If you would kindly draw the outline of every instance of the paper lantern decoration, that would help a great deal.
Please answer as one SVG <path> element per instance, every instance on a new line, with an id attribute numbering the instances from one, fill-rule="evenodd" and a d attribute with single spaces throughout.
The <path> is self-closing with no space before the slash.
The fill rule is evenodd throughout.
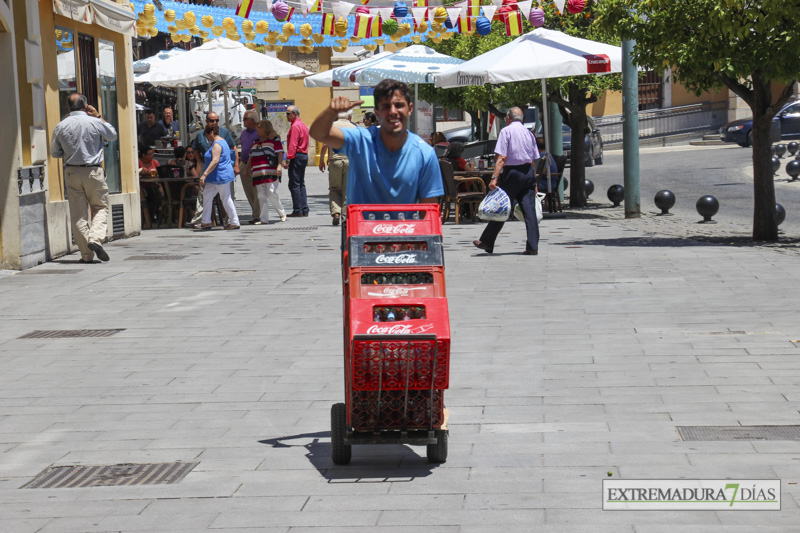
<path id="1" fill-rule="evenodd" d="M 417 34 L 411 36 L 411 40 L 416 44 L 420 44 L 421 42 L 421 36 Z"/>
<path id="2" fill-rule="evenodd" d="M 155 28 L 148 28 L 147 33 L 152 37 L 156 37 L 158 34 L 158 30 Z"/>
<path id="3" fill-rule="evenodd" d="M 394 5 L 393 14 L 398 20 L 402 20 L 406 17 L 408 13 L 408 9 L 406 4 L 401 1 L 397 1 Z"/>
<path id="4" fill-rule="evenodd" d="M 221 26 L 213 26 L 211 30 L 212 36 L 213 34 L 216 38 L 217 37 L 221 36 L 224 30 Z"/>
<path id="5" fill-rule="evenodd" d="M 274 46 L 270 44 L 266 44 L 268 45 L 265 45 L 265 49 L 270 52 L 273 52 L 275 48 L 274 47 Z"/>
<path id="6" fill-rule="evenodd" d="M 182 42 L 187 43 L 191 41 L 192 37 L 192 36 L 188 34 L 185 34 L 181 36 L 181 38 Z"/>
<path id="7" fill-rule="evenodd" d="M 61 45 L 63 48 L 68 50 L 73 48 L 74 44 L 74 42 L 70 41 L 63 41 Z"/>
<path id="8" fill-rule="evenodd" d="M 484 36 L 489 35 L 491 31 L 491 22 L 484 16 L 480 16 L 476 21 L 476 30 L 479 35 Z"/>
<path id="9" fill-rule="evenodd" d="M 186 24 L 184 20 L 182 19 L 176 19 L 174 24 L 178 31 L 182 31 L 186 29 Z"/>
<path id="10" fill-rule="evenodd" d="M 167 27 L 169 33 L 175 33 L 178 31 L 176 27 L 177 26 L 171 25 Z"/>
<path id="11" fill-rule="evenodd" d="M 270 36 L 266 37 L 265 41 L 272 45 L 275 45 L 277 42 L 279 35 L 274 35 L 276 36 Z"/>
<path id="12" fill-rule="evenodd" d="M 300 44 L 303 46 L 307 47 L 309 46 L 313 46 L 313 40 L 309 38 L 305 38 L 300 40 Z"/>
<path id="13" fill-rule="evenodd" d="M 401 49 L 407 47 L 409 43 L 407 42 L 403 42 L 397 44 L 396 48 Z"/>
<path id="14" fill-rule="evenodd" d="M 269 28 L 269 25 L 267 21 L 261 20 L 256 23 L 254 29 L 257 34 L 263 34 L 267 32 Z"/>
<path id="15" fill-rule="evenodd" d="M 430 39 L 431 39 L 437 36 L 439 34 L 435 31 L 432 30 L 427 33 L 427 37 Z"/>
<path id="16" fill-rule="evenodd" d="M 243 21 L 241 27 L 244 33 L 249 33 L 254 32 L 254 26 L 252 21 L 247 19 Z"/>
<path id="17" fill-rule="evenodd" d="M 361 39 L 360 37 L 352 36 L 348 39 L 354 44 L 357 44 Z"/>
<path id="18" fill-rule="evenodd" d="M 435 9 L 434 14 L 434 21 L 439 24 L 443 24 L 448 18 L 447 12 L 445 8 L 440 6 Z"/>
<path id="19" fill-rule="evenodd" d="M 308 23 L 306 23 L 301 25 L 300 29 L 300 33 L 303 37 L 307 38 L 311 36 L 313 32 L 312 26 Z"/>
<path id="20" fill-rule="evenodd" d="M 428 22 L 424 21 L 417 26 L 416 31 L 421 34 L 425 33 L 428 29 Z"/>
<path id="21" fill-rule="evenodd" d="M 278 37 L 278 40 L 283 43 L 287 43 L 290 37 L 291 36 L 287 34 L 283 34 Z"/>
<path id="22" fill-rule="evenodd" d="M 130 6 L 131 11 L 135 12 L 135 8 L 133 4 L 134 3 L 129 3 L 129 8 Z"/>
<path id="23" fill-rule="evenodd" d="M 191 35 L 198 35 L 200 30 L 198 26 L 194 26 L 188 29 Z"/>
<path id="24" fill-rule="evenodd" d="M 148 3 L 144 5 L 143 12 L 146 15 L 153 15 L 155 11 L 155 7 L 152 3 Z"/>
<path id="25" fill-rule="evenodd" d="M 402 37 L 399 33 L 395 33 L 395 34 L 389 36 L 389 38 L 392 42 L 397 43 Z"/>
<path id="26" fill-rule="evenodd" d="M 437 35 L 431 39 L 434 43 L 438 44 L 442 42 L 442 37 Z"/>
<path id="27" fill-rule="evenodd" d="M 403 35 L 407 35 L 411 33 L 411 25 L 408 23 L 403 23 L 399 25 L 398 32 L 402 34 Z"/>
<path id="28" fill-rule="evenodd" d="M 253 41 L 256 37 L 256 36 L 255 32 L 249 32 L 244 34 L 246 40 L 249 41 Z"/>
<path id="29" fill-rule="evenodd" d="M 181 42 L 181 35 L 179 35 L 172 33 L 174 34 L 170 34 L 170 38 L 173 43 L 177 43 Z"/>
<path id="30" fill-rule="evenodd" d="M 272 38 L 277 39 L 277 38 L 280 34 L 279 32 L 272 30 L 274 31 L 269 31 L 267 34 L 267 38 Z"/>
<path id="31" fill-rule="evenodd" d="M 584 10 L 585 6 L 585 0 L 568 0 L 567 5 L 567 9 L 569 13 L 574 14 L 580 13 Z"/>
<path id="32" fill-rule="evenodd" d="M 199 32 L 199 36 L 205 40 L 207 40 L 209 33 L 210 32 L 202 30 Z"/>
<path id="33" fill-rule="evenodd" d="M 240 41 L 241 38 L 240 37 L 238 33 L 230 33 L 225 36 L 230 40 L 235 41 Z"/>
<path id="34" fill-rule="evenodd" d="M 317 44 L 321 44 L 324 41 L 325 37 L 324 35 L 318 34 L 314 34 L 312 37 L 313 41 Z"/>
<path id="35" fill-rule="evenodd" d="M 295 28 L 294 24 L 290 23 L 287 23 L 283 25 L 282 29 L 282 33 L 286 35 L 293 35 L 295 32 Z"/>
<path id="36" fill-rule="evenodd" d="M 230 17 L 225 17 L 222 22 L 222 27 L 227 30 L 234 28 L 235 28 L 235 21 Z"/>
<path id="37" fill-rule="evenodd" d="M 438 33 L 439 32 L 444 31 L 444 27 L 442 23 L 433 22 L 432 24 L 431 22 L 431 29 L 436 32 Z"/>
<path id="38" fill-rule="evenodd" d="M 374 40 L 374 44 L 379 46 L 383 46 L 385 44 L 385 40 L 381 38 L 378 38 Z"/>
<path id="39" fill-rule="evenodd" d="M 62 40 L 63 36 L 63 34 L 62 30 L 58 29 L 56 29 L 55 32 L 56 40 Z"/>
<path id="40" fill-rule="evenodd" d="M 339 17 L 335 24 L 335 31 L 337 36 L 342 37 L 346 36 L 347 30 L 347 22 L 343 17 Z"/>
<path id="41" fill-rule="evenodd" d="M 183 16 L 183 19 L 186 23 L 187 27 L 195 26 L 196 22 L 196 18 L 195 14 L 191 11 L 186 11 Z"/>
<path id="42" fill-rule="evenodd" d="M 289 15 L 290 9 L 288 5 L 284 2 L 279 0 L 272 5 L 272 13 L 276 20 L 281 21 L 285 21 Z"/>
<path id="43" fill-rule="evenodd" d="M 165 22 L 170 23 L 174 21 L 176 17 L 175 11 L 171 9 L 168 9 L 164 11 L 164 18 Z"/>
<path id="44" fill-rule="evenodd" d="M 363 46 L 365 50 L 372 52 L 374 52 L 377 48 L 377 46 L 373 44 L 372 45 L 368 44 L 367 44 Z"/>
<path id="45" fill-rule="evenodd" d="M 398 32 L 399 27 L 396 20 L 390 18 L 382 22 L 382 29 L 383 33 L 391 37 Z"/>
<path id="46" fill-rule="evenodd" d="M 444 32 L 446 33 L 442 33 L 441 36 L 443 40 L 448 40 L 453 37 L 454 33 L 452 32 Z"/>
<path id="47" fill-rule="evenodd" d="M 529 20 L 532 26 L 537 27 L 541 27 L 544 23 L 545 19 L 545 15 L 544 11 L 541 7 L 537 7 L 530 10 Z"/>
<path id="48" fill-rule="evenodd" d="M 344 52 L 345 51 L 345 47 L 339 46 L 333 46 L 332 48 L 335 52 L 340 53 Z"/>
<path id="49" fill-rule="evenodd" d="M 370 13 L 370 9 L 363 5 L 361 6 L 359 6 L 356 10 L 356 14 L 362 14 L 369 15 Z"/>

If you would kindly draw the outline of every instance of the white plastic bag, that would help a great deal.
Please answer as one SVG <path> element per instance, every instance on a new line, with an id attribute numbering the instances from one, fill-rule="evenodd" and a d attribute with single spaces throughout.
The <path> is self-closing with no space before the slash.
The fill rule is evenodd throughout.
<path id="1" fill-rule="evenodd" d="M 535 207 L 537 219 L 537 222 L 541 222 L 543 218 L 543 202 L 546 195 L 543 193 L 537 193 L 536 198 Z M 514 218 L 519 221 L 523 221 L 524 218 L 520 204 L 516 204 L 514 210 Z"/>
<path id="2" fill-rule="evenodd" d="M 511 202 L 509 197 L 502 189 L 498 187 L 488 194 L 481 202 L 478 209 L 478 217 L 483 220 L 492 221 L 503 222 L 507 220 L 511 212 Z"/>

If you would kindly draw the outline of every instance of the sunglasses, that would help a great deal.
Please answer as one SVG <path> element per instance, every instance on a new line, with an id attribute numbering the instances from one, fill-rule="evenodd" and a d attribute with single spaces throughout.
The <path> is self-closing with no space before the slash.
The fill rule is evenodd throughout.
<path id="1" fill-rule="evenodd" d="M 208 119 L 205 121 L 213 123 L 218 123 L 219 121 L 219 119 Z"/>

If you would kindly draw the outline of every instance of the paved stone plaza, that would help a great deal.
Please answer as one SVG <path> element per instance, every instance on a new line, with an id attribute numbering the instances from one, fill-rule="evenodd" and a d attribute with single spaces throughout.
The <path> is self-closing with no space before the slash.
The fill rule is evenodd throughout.
<path id="1" fill-rule="evenodd" d="M 350 466 L 334 466 L 330 459 L 330 405 L 343 399 L 340 234 L 326 213 L 327 177 L 308 170 L 311 216 L 232 232 L 159 229 L 106 245 L 112 261 L 84 266 L 74 254 L 20 273 L 0 272 L 0 532 L 169 532 L 362 533 L 673 532 L 796 532 L 800 526 L 800 441 L 683 442 L 676 426 L 797 425 L 800 418 L 800 274 L 796 245 L 752 246 L 725 223 L 697 230 L 696 219 L 647 217 L 625 222 L 619 209 L 598 207 L 544 222 L 538 257 L 523 256 L 524 225 L 507 223 L 491 257 L 471 247 L 483 225 L 444 226 L 447 286 L 452 331 L 451 386 L 444 397 L 450 412 L 450 450 L 446 464 L 429 465 L 423 447 L 355 446 Z M 781 512 L 653 511 L 601 511 L 602 479 L 781 479 Z M 20 489 L 49 466 L 172 462 L 199 462 L 185 478 L 172 485 L 39 489 Z M 21 339 L 34 330 L 119 329 L 125 330 L 104 338 Z M 289 205 L 286 183 L 279 191 Z"/>

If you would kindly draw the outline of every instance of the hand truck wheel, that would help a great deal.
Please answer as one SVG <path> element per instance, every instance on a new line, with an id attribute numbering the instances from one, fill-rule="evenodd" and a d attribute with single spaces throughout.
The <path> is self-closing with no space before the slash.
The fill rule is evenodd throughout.
<path id="1" fill-rule="evenodd" d="M 448 431 L 444 430 L 436 430 L 435 433 L 437 440 L 436 444 L 427 444 L 427 458 L 430 463 L 445 463 L 447 458 L 448 450 Z"/>
<path id="2" fill-rule="evenodd" d="M 345 435 L 347 430 L 346 417 L 346 407 L 344 403 L 337 403 L 332 405 L 331 410 L 331 456 L 334 464 L 341 465 L 349 464 L 352 454 L 352 446 L 345 443 Z"/>

